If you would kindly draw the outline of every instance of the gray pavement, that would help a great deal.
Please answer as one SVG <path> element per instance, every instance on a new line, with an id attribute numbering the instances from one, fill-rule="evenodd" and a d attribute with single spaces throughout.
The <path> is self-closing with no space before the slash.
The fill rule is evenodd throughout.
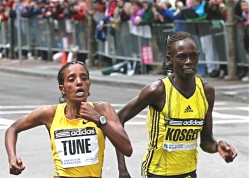
<path id="1" fill-rule="evenodd" d="M 18 60 L 0 59 L 0 72 L 6 72 L 18 74 L 45 77 L 57 77 L 57 74 L 62 64 L 56 62 L 39 60 L 24 60 L 20 61 Z M 141 88 L 150 83 L 154 81 L 163 77 L 163 75 L 148 74 L 140 75 L 132 75 L 130 76 L 121 74 L 111 75 L 102 75 L 101 68 L 97 67 L 88 67 L 90 74 L 90 78 L 93 84 L 94 83 L 109 85 L 117 85 L 123 87 L 134 87 Z M 249 82 L 243 82 L 239 80 L 226 80 L 219 78 L 203 78 L 203 80 L 208 81 L 215 88 L 216 92 L 216 98 L 222 99 L 233 100 L 244 102 L 248 103 L 249 99 Z"/>

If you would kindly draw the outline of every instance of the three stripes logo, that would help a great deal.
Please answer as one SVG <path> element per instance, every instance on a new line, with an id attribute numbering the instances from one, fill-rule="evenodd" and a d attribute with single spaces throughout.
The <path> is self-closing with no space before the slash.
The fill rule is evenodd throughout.
<path id="1" fill-rule="evenodd" d="M 191 108 L 189 104 L 184 111 L 185 113 L 188 112 L 193 112 L 192 108 Z"/>

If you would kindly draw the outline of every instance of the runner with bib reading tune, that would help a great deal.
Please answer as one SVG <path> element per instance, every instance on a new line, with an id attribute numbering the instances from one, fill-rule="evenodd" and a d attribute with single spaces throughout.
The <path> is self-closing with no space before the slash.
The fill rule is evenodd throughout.
<path id="1" fill-rule="evenodd" d="M 104 157 L 105 141 L 106 136 L 117 150 L 130 157 L 132 153 L 132 147 L 129 139 L 113 107 L 108 102 L 91 102 L 87 100 L 90 93 L 90 87 L 91 83 L 89 77 L 89 72 L 84 63 L 78 61 L 66 63 L 60 70 L 58 74 L 58 78 L 59 88 L 62 95 L 60 98 L 60 104 L 44 106 L 36 109 L 29 114 L 20 118 L 7 129 L 5 135 L 5 143 L 9 161 L 10 170 L 10 174 L 19 175 L 26 168 L 16 153 L 16 147 L 17 137 L 20 132 L 42 125 L 45 125 L 50 134 L 51 146 L 54 162 L 54 178 L 76 177 L 79 178 L 101 178 Z"/>

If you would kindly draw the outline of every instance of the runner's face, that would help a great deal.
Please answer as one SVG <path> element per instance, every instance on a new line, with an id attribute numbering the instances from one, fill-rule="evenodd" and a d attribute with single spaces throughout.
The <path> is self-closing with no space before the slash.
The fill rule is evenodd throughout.
<path id="1" fill-rule="evenodd" d="M 74 64 L 69 66 L 66 68 L 63 75 L 64 77 L 64 84 L 62 87 L 60 84 L 60 90 L 65 93 L 67 101 L 71 101 L 69 100 L 75 101 L 79 101 L 79 102 L 83 101 L 87 101 L 87 99 L 89 95 L 89 91 L 91 82 L 90 82 L 88 74 L 86 68 L 80 64 Z"/>
<path id="2" fill-rule="evenodd" d="M 173 70 L 175 74 L 176 75 L 177 75 L 181 78 L 186 79 L 191 77 L 195 75 L 196 71 L 197 63 L 198 65 L 198 60 L 199 52 L 195 43 L 192 39 L 188 38 L 186 38 L 186 39 L 174 42 L 172 48 L 172 55 L 170 59 L 173 66 Z"/>

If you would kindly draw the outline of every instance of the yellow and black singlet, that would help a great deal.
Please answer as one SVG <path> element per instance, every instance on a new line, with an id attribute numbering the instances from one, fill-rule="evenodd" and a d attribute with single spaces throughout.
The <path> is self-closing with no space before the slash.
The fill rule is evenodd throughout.
<path id="1" fill-rule="evenodd" d="M 54 176 L 77 177 L 101 177 L 104 156 L 105 142 L 105 138 L 102 131 L 97 127 L 95 123 L 86 121 L 86 120 L 80 118 L 72 120 L 66 119 L 64 112 L 66 104 L 58 104 L 56 111 L 50 130 L 51 148 L 53 153 L 54 165 Z M 94 105 L 90 101 L 89 104 Z"/>
<path id="2" fill-rule="evenodd" d="M 204 91 L 202 82 L 200 78 L 195 77 L 195 84 L 189 97 L 186 96 L 174 86 L 173 81 L 171 77 L 162 78 L 165 88 L 165 104 L 161 112 L 156 111 L 153 107 L 149 107 L 147 122 L 147 129 L 149 136 L 148 148 L 143 158 L 142 169 L 142 177 L 146 178 L 148 172 L 155 175 L 168 176 L 184 174 L 196 170 L 197 166 L 198 151 L 197 150 L 197 140 L 204 123 L 204 119 L 208 109 L 208 103 Z"/>

